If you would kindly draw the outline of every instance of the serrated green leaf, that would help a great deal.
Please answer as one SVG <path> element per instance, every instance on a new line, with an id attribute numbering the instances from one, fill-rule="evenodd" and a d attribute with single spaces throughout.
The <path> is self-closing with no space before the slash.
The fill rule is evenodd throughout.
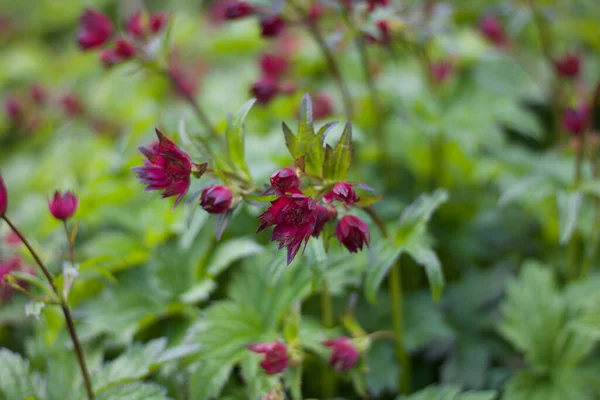
<path id="1" fill-rule="evenodd" d="M 579 214 L 583 200 L 583 195 L 581 191 L 565 192 L 562 191 L 557 194 L 557 201 L 559 212 L 559 225 L 560 229 L 559 240 L 560 244 L 566 244 L 574 233 L 578 219 Z"/>
<path id="2" fill-rule="evenodd" d="M 402 246 L 395 246 L 387 240 L 382 240 L 381 245 L 370 253 L 372 259 L 367 270 L 365 285 L 365 294 L 367 298 L 371 303 L 375 303 L 378 289 L 389 270 L 400 256 L 404 250 Z"/>
<path id="3" fill-rule="evenodd" d="M 552 372 L 550 376 L 539 375 L 531 371 L 523 371 L 514 376 L 507 384 L 504 399 L 509 400 L 591 400 L 596 398 L 591 390 L 591 386 L 577 369 L 557 369 Z"/>
<path id="4" fill-rule="evenodd" d="M 449 197 L 447 191 L 439 189 L 429 195 L 425 194 L 422 195 L 407 207 L 402 214 L 398 226 L 398 230 L 396 234 L 396 240 L 403 242 L 409 240 L 411 235 L 419 234 L 425 231 L 426 225 L 434 212 L 441 204 L 447 201 Z"/>
<path id="5" fill-rule="evenodd" d="M 227 140 L 227 145 L 230 159 L 232 163 L 232 167 L 243 174 L 246 178 L 250 179 L 250 173 L 245 158 L 244 135 L 244 121 L 246 117 L 256 100 L 257 99 L 251 99 L 245 103 L 228 123 L 225 135 Z"/>
<path id="6" fill-rule="evenodd" d="M 129 383 L 115 386 L 97 395 L 95 400 L 169 400 L 166 394 L 166 390 L 163 388 L 157 385 L 149 383 Z"/>
<path id="7" fill-rule="evenodd" d="M 324 179 L 329 182 L 336 182 L 343 181 L 347 178 L 348 172 L 350 168 L 352 155 L 352 125 L 348 122 L 345 126 L 344 130 L 335 148 L 328 146 L 326 148 L 324 161 L 323 174 Z"/>
<path id="8" fill-rule="evenodd" d="M 208 275 L 211 277 L 215 277 L 236 261 L 253 255 L 262 252 L 264 248 L 251 238 L 245 237 L 232 239 L 219 245 L 216 249 L 208 265 Z"/>
<path id="9" fill-rule="evenodd" d="M 409 396 L 401 396 L 396 399 L 399 400 L 494 400 L 498 397 L 494 391 L 470 391 L 461 393 L 460 388 L 452 385 L 448 385 L 446 386 L 431 386 Z"/>
<path id="10" fill-rule="evenodd" d="M 431 247 L 427 240 L 411 240 L 405 247 L 405 252 L 409 254 L 416 262 L 424 267 L 429 283 L 431 293 L 434 301 L 438 301 L 440 299 L 445 282 L 444 279 L 441 263 L 433 249 Z"/>
<path id="11" fill-rule="evenodd" d="M 0 350 L 0 397 L 7 400 L 11 399 L 25 399 L 30 398 L 38 400 L 43 400 L 47 398 L 46 391 L 46 383 L 39 375 L 32 370 L 28 361 L 24 359 L 19 355 L 1 347 Z"/>

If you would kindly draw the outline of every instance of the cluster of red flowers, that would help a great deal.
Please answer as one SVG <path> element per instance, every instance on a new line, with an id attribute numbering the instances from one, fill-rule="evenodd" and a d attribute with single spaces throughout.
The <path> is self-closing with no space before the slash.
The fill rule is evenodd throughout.
<path id="1" fill-rule="evenodd" d="M 268 14 L 260 17 L 261 35 L 266 38 L 273 38 L 278 36 L 286 27 L 285 21 L 278 14 Z M 241 1 L 232 1 L 227 4 L 225 10 L 225 18 L 231 20 L 247 17 L 255 14 L 259 14 L 260 11 L 251 6 L 248 2 L 239 0 Z"/>
<path id="2" fill-rule="evenodd" d="M 288 366 L 290 358 L 285 344 L 279 341 L 274 342 L 260 343 L 255 343 L 248 346 L 249 350 L 255 353 L 266 355 L 260 364 L 266 374 L 273 375 L 284 371 Z M 326 341 L 322 345 L 332 349 L 329 364 L 332 368 L 339 372 L 347 371 L 353 368 L 360 357 L 360 353 L 350 339 L 346 337 L 338 337 L 338 338 Z"/>
<path id="3" fill-rule="evenodd" d="M 144 43 L 153 35 L 160 33 L 166 25 L 168 20 L 168 14 L 163 12 L 151 13 L 149 18 L 140 13 L 136 13 L 130 16 L 124 25 L 125 33 L 115 37 L 114 42 L 114 47 L 102 51 L 100 55 L 100 59 L 107 68 L 123 62 L 132 58 Z M 91 9 L 86 9 L 80 17 L 80 26 L 77 35 L 77 41 L 81 49 L 85 51 L 99 48 L 103 46 L 113 37 L 114 31 L 114 27 L 112 22 L 109 17 L 99 11 Z"/>
<path id="4" fill-rule="evenodd" d="M 287 247 L 287 259 L 288 265 L 293 260 L 303 243 L 306 245 L 311 236 L 318 237 L 327 223 L 336 219 L 338 214 L 332 203 L 335 200 L 341 202 L 344 207 L 348 208 L 359 200 L 352 184 L 343 182 L 335 184 L 332 190 L 323 197 L 323 201 L 328 207 L 317 203 L 314 199 L 303 194 L 299 188 L 301 183 L 294 170 L 287 168 L 275 172 L 271 178 L 271 190 L 280 195 L 264 213 L 259 216 L 261 223 L 256 231 L 259 232 L 271 226 L 275 226 L 270 240 L 279 242 L 279 248 Z M 362 249 L 364 244 L 369 245 L 370 235 L 367 225 L 358 217 L 351 215 L 346 215 L 339 220 L 336 230 L 337 238 L 349 251 L 354 252 Z"/>

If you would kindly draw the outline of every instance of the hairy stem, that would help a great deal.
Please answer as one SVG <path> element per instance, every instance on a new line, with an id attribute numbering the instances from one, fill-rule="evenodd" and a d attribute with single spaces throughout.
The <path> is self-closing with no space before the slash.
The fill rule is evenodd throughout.
<path id="1" fill-rule="evenodd" d="M 28 250 L 42 271 L 55 294 L 60 301 L 61 308 L 63 312 L 71 339 L 72 340 L 87 394 L 88 399 L 93 400 L 95 396 L 93 390 L 89 373 L 85 360 L 83 351 L 76 331 L 69 307 L 66 301 L 62 295 L 57 289 L 54 283 L 52 275 L 37 253 L 26 238 L 9 219 L 6 215 L 2 217 L 16 235 L 17 235 Z"/>
<path id="2" fill-rule="evenodd" d="M 323 323 L 326 328 L 332 328 L 334 325 L 334 320 L 332 308 L 331 298 L 326 280 L 323 278 L 321 296 L 321 303 L 322 319 Z M 324 366 L 322 377 L 322 395 L 323 399 L 328 399 L 334 397 L 336 385 L 336 375 L 326 366 Z"/>
<path id="3" fill-rule="evenodd" d="M 405 394 L 410 393 L 412 369 L 409 356 L 404 346 L 403 338 L 404 330 L 404 310 L 403 301 L 400 257 L 392 268 L 388 277 L 388 286 L 391 298 L 392 318 L 392 324 L 395 337 L 395 350 L 396 358 L 400 366 L 399 388 L 400 394 Z M 383 220 L 372 207 L 365 208 L 365 210 L 376 224 L 381 233 L 384 238 L 388 237 L 387 229 Z"/>

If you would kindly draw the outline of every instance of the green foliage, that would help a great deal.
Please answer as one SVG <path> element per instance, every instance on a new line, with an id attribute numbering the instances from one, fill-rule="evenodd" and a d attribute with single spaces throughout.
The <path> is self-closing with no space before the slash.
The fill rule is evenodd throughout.
<path id="1" fill-rule="evenodd" d="M 474 392 L 467 392 L 461 393 L 460 388 L 452 386 L 443 386 L 441 387 L 429 387 L 418 392 L 410 396 L 402 396 L 397 399 L 399 400 L 403 399 L 410 400 L 493 400 L 497 398 L 497 395 L 493 392 L 488 391 Z"/>
<path id="2" fill-rule="evenodd" d="M 31 369 L 29 361 L 25 360 L 19 355 L 11 352 L 5 349 L 0 349 L 0 374 L 2 378 L 0 381 L 0 396 L 3 400 L 16 399 L 26 399 L 30 398 L 42 400 L 47 398 L 46 393 L 46 384 L 42 377 L 41 377 Z"/>
<path id="3" fill-rule="evenodd" d="M 256 100 L 253 99 L 245 103 L 235 115 L 235 116 L 228 121 L 227 128 L 225 134 L 227 141 L 229 155 L 232 165 L 233 170 L 236 171 L 241 172 L 245 178 L 250 179 L 250 173 L 246 163 L 244 141 L 244 128 L 243 126 L 245 118 Z"/>

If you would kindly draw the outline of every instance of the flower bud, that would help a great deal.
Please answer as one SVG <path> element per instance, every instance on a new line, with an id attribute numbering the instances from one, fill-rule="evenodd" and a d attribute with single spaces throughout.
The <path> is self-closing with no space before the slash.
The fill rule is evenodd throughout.
<path id="1" fill-rule="evenodd" d="M 225 18 L 229 20 L 239 19 L 248 16 L 252 14 L 254 10 L 251 5 L 250 5 L 245 1 L 234 1 L 227 5 L 225 12 Z"/>
<path id="2" fill-rule="evenodd" d="M 284 56 L 273 54 L 263 54 L 260 59 L 260 65 L 263 76 L 274 79 L 275 80 L 279 80 L 286 71 L 289 64 L 288 59 Z"/>
<path id="3" fill-rule="evenodd" d="M 231 206 L 232 198 L 231 190 L 225 186 L 216 185 L 205 189 L 202 191 L 201 200 L 201 205 L 204 210 L 212 214 L 222 214 L 227 212 Z"/>
<path id="4" fill-rule="evenodd" d="M 312 24 L 316 24 L 323 14 L 324 11 L 322 6 L 318 4 L 313 4 L 310 9 L 308 15 L 308 22 Z"/>
<path id="5" fill-rule="evenodd" d="M 67 116 L 71 117 L 75 117 L 80 115 L 84 113 L 84 108 L 82 102 L 80 98 L 77 94 L 73 93 L 66 93 L 61 97 L 60 102 L 63 110 Z"/>
<path id="6" fill-rule="evenodd" d="M 118 55 L 124 60 L 129 59 L 135 55 L 136 49 L 134 44 L 120 37 L 115 40 L 115 50 Z"/>
<path id="7" fill-rule="evenodd" d="M 430 68 L 430 72 L 433 79 L 436 83 L 441 84 L 445 82 L 450 76 L 453 70 L 453 64 L 448 61 L 443 61 L 436 63 L 432 64 Z"/>
<path id="8" fill-rule="evenodd" d="M 569 108 L 564 111 L 562 118 L 562 125 L 565 131 L 577 135 L 581 134 L 585 130 L 587 125 L 588 111 L 587 107 L 583 105 L 577 108 Z"/>
<path id="9" fill-rule="evenodd" d="M 166 25 L 168 21 L 168 13 L 166 12 L 155 12 L 150 15 L 149 24 L 149 25 L 151 32 L 155 34 L 160 32 Z"/>
<path id="10" fill-rule="evenodd" d="M 22 122 L 23 116 L 23 108 L 21 102 L 16 98 L 11 96 L 6 99 L 4 106 L 6 115 L 12 124 L 18 124 Z"/>
<path id="11" fill-rule="evenodd" d="M 252 95 L 256 98 L 258 103 L 263 105 L 269 103 L 280 92 L 280 88 L 276 81 L 270 78 L 263 78 L 253 84 L 251 89 Z"/>
<path id="12" fill-rule="evenodd" d="M 368 6 L 368 10 L 369 12 L 373 12 L 378 7 L 382 7 L 382 8 L 386 7 L 390 4 L 391 0 L 367 0 Z"/>
<path id="13" fill-rule="evenodd" d="M 35 84 L 31 86 L 30 90 L 30 94 L 32 99 L 37 106 L 42 105 L 46 102 L 47 98 L 47 94 L 43 86 L 42 86 L 38 84 Z"/>
<path id="14" fill-rule="evenodd" d="M 333 189 L 329 192 L 322 198 L 325 203 L 331 203 L 335 199 L 342 202 L 347 205 L 355 203 L 359 201 L 359 196 L 358 198 L 352 184 L 344 182 L 339 182 L 334 185 Z"/>
<path id="15" fill-rule="evenodd" d="M 345 215 L 338 223 L 336 230 L 336 234 L 339 242 L 345 246 L 350 252 L 355 253 L 363 249 L 363 245 L 365 244 L 369 247 L 370 235 L 368 227 L 360 218 L 352 215 Z"/>
<path id="16" fill-rule="evenodd" d="M 347 337 L 340 337 L 328 341 L 324 343 L 325 346 L 331 348 L 332 352 L 330 357 L 329 364 L 332 368 L 339 372 L 343 372 L 352 369 L 361 355 L 352 343 Z"/>
<path id="17" fill-rule="evenodd" d="M 109 18 L 99 11 L 87 8 L 79 19 L 80 26 L 77 35 L 77 42 L 82 50 L 90 50 L 101 46 L 109 39 L 113 32 L 113 25 Z"/>
<path id="18" fill-rule="evenodd" d="M 50 212 L 53 216 L 55 218 L 59 220 L 65 221 L 70 218 L 74 215 L 79 205 L 79 201 L 77 197 L 73 192 L 69 191 L 63 194 L 62 195 L 59 191 L 55 191 L 53 198 L 48 200 L 48 204 Z"/>
<path id="19" fill-rule="evenodd" d="M 479 23 L 479 29 L 482 35 L 489 41 L 498 47 L 502 47 L 506 45 L 508 41 L 504 31 L 504 29 L 500 21 L 493 16 L 489 15 L 482 18 Z"/>
<path id="20" fill-rule="evenodd" d="M 285 27 L 285 23 L 282 18 L 277 15 L 273 15 L 263 18 L 260 22 L 262 31 L 262 36 L 266 38 L 270 38 L 278 36 Z"/>
<path id="21" fill-rule="evenodd" d="M 259 354 L 265 354 L 265 359 L 259 364 L 268 375 L 273 375 L 282 372 L 287 368 L 289 359 L 286 347 L 283 343 L 276 341 L 277 342 L 265 343 L 255 343 L 248 346 L 248 349 L 253 352 Z"/>
<path id="22" fill-rule="evenodd" d="M 7 211 L 8 201 L 8 195 L 6 186 L 3 179 L 2 175 L 0 173 L 0 217 L 5 215 L 6 211 Z"/>
<path id="23" fill-rule="evenodd" d="M 273 188 L 279 189 L 285 192 L 287 190 L 293 188 L 297 189 L 300 185 L 300 180 L 293 169 L 288 168 L 284 168 L 277 171 L 271 176 L 270 181 Z"/>
<path id="24" fill-rule="evenodd" d="M 141 13 L 138 12 L 131 15 L 127 20 L 125 24 L 125 30 L 135 38 L 141 39 L 145 36 L 143 18 Z"/>
<path id="25" fill-rule="evenodd" d="M 326 95 L 322 93 L 317 93 L 313 98 L 313 103 L 312 101 L 313 109 L 313 119 L 317 120 L 329 117 L 333 114 L 333 106 L 331 98 Z"/>
<path id="26" fill-rule="evenodd" d="M 554 61 L 554 67 L 556 72 L 560 77 L 572 79 L 577 77 L 579 75 L 581 67 L 581 58 L 576 54 L 567 54 L 561 58 Z"/>

